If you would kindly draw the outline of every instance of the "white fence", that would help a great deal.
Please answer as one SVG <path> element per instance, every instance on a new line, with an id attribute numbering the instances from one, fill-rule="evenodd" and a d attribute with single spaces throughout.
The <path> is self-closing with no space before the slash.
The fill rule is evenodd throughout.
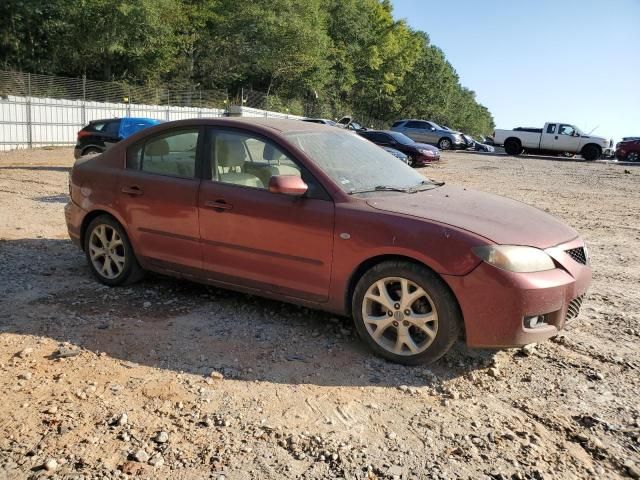
<path id="1" fill-rule="evenodd" d="M 175 120 L 191 118 L 208 118 L 225 116 L 227 112 L 223 109 L 117 103 L 107 103 L 87 101 L 15 96 L 10 95 L 0 98 L 0 150 L 49 146 L 62 146 L 75 144 L 77 132 L 91 120 L 118 117 L 145 117 L 163 120 Z"/>

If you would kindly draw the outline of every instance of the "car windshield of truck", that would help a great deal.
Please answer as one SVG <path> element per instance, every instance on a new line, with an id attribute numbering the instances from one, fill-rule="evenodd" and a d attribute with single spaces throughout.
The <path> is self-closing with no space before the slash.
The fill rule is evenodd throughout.
<path id="1" fill-rule="evenodd" d="M 389 135 L 396 141 L 401 144 L 406 145 L 413 145 L 415 142 L 404 134 L 397 132 L 388 132 Z"/>
<path id="2" fill-rule="evenodd" d="M 404 191 L 412 193 L 420 189 L 431 188 L 439 185 L 428 180 L 413 169 L 373 143 L 355 134 L 343 131 L 308 131 L 285 133 L 286 138 L 303 151 L 344 191 L 351 194 L 368 192 L 397 191 Z"/>

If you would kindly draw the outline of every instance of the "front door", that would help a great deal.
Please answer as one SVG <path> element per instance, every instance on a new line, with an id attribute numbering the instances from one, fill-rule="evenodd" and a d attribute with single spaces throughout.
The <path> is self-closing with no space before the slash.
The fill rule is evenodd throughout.
<path id="1" fill-rule="evenodd" d="M 558 124 L 556 135 L 551 135 L 549 134 L 545 135 L 545 142 L 549 142 L 542 146 L 543 148 L 560 152 L 569 152 L 574 153 L 578 151 L 580 146 L 581 138 L 573 126 L 566 124 Z"/>
<path id="2" fill-rule="evenodd" d="M 430 143 L 430 139 L 429 134 L 430 134 L 429 125 L 426 121 L 417 121 L 413 120 L 407 122 L 406 127 L 406 131 L 402 132 L 416 142 Z"/>
<path id="3" fill-rule="evenodd" d="M 144 260 L 172 270 L 182 270 L 189 267 L 198 269 L 202 267 L 198 217 L 198 195 L 200 183 L 198 172 L 198 145 L 201 140 L 200 129 L 196 127 L 176 129 L 161 133 L 131 146 L 127 153 L 127 168 L 122 171 L 118 187 L 118 209 L 129 228 L 129 234 L 137 254 Z"/>
<path id="4" fill-rule="evenodd" d="M 303 167 L 270 140 L 241 129 L 210 129 L 207 151 L 210 166 L 204 174 L 212 179 L 202 181 L 199 198 L 200 227 L 203 249 L 203 266 L 215 280 L 246 286 L 287 296 L 321 302 L 328 298 L 333 248 L 334 205 L 332 200 Z M 274 175 L 300 175 L 310 187 L 302 198 L 268 191 L 269 178 Z"/>

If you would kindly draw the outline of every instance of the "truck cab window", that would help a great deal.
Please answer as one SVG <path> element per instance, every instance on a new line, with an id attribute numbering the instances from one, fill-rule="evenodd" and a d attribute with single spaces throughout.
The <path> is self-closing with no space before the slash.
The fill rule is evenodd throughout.
<path id="1" fill-rule="evenodd" d="M 549 124 L 547 128 L 546 134 L 554 134 L 556 130 L 556 124 Z"/>
<path id="2" fill-rule="evenodd" d="M 566 125 L 562 124 L 564 125 L 560 125 L 558 132 L 559 136 L 560 135 L 572 136 L 575 132 L 575 128 L 570 125 Z"/>

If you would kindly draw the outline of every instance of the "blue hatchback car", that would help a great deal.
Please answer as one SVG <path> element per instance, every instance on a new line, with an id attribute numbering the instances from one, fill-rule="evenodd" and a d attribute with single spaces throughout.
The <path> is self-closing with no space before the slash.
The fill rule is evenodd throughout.
<path id="1" fill-rule="evenodd" d="M 78 132 L 77 138 L 77 142 L 74 149 L 74 156 L 76 159 L 84 155 L 93 154 L 98 154 L 103 152 L 112 145 L 145 128 L 161 123 L 163 121 L 154 119 L 141 117 L 127 117 L 125 118 L 117 118 L 92 121 Z"/>

